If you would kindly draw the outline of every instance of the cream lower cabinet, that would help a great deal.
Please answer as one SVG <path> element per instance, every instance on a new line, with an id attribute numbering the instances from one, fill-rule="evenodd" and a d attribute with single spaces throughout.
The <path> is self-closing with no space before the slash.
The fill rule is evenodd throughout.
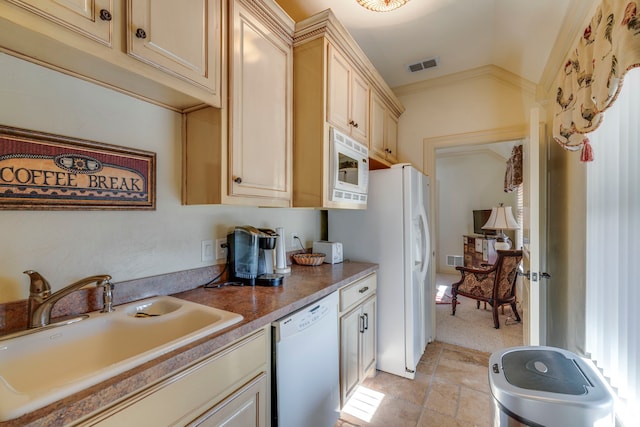
<path id="1" fill-rule="evenodd" d="M 371 99 L 370 128 L 370 133 L 369 156 L 374 159 L 382 162 L 383 164 L 388 165 L 397 163 L 397 147 L 398 117 L 385 105 L 380 96 L 373 92 Z"/>
<path id="2" fill-rule="evenodd" d="M 277 207 L 290 207 L 292 196 L 292 151 L 293 53 L 292 42 L 294 23 L 272 0 L 237 0 L 230 2 L 229 61 L 229 104 L 222 109 L 208 108 L 192 111 L 185 115 L 184 204 L 230 204 Z"/>
<path id="3" fill-rule="evenodd" d="M 376 361 L 376 275 L 375 273 L 346 286 L 340 290 L 340 372 L 341 406 L 344 406 L 359 384 L 371 373 L 375 371 Z"/>
<path id="4" fill-rule="evenodd" d="M 126 398 L 122 401 L 84 421 L 79 425 L 86 426 L 127 426 L 132 425 L 213 426 L 242 427 L 267 427 L 269 415 L 270 326 L 242 339 L 219 352 L 202 360 L 194 365 Z"/>

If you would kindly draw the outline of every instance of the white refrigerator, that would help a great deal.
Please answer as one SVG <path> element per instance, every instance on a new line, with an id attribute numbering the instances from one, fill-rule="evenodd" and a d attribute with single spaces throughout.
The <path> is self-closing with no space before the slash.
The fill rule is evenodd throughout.
<path id="1" fill-rule="evenodd" d="M 434 289 L 430 279 L 431 241 L 428 222 L 429 178 L 408 164 L 400 164 L 387 169 L 369 171 L 367 210 L 328 210 L 328 237 L 330 241 L 342 242 L 345 259 L 379 263 L 377 291 L 377 369 L 413 380 L 417 365 L 427 345 L 433 338 Z"/>

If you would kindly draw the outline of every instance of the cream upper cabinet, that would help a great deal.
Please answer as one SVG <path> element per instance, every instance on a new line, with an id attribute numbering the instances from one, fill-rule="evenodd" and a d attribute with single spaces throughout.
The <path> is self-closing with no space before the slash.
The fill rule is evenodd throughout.
<path id="1" fill-rule="evenodd" d="M 397 163 L 398 126 L 398 118 L 391 112 L 387 111 L 386 120 L 386 133 L 385 131 L 386 139 L 386 148 L 387 160 L 392 163 Z"/>
<path id="2" fill-rule="evenodd" d="M 281 38 L 257 15 L 253 14 L 242 1 L 234 1 L 231 13 L 234 29 L 230 35 L 230 49 L 232 53 L 230 64 L 230 152 L 230 192 L 231 196 L 266 197 L 282 201 L 284 206 L 288 206 L 291 199 L 291 182 L 292 124 L 291 110 L 292 106 L 292 45 Z"/>
<path id="3" fill-rule="evenodd" d="M 327 9 L 296 24 L 294 39 L 294 103 L 293 206 L 301 207 L 352 209 L 365 209 L 367 205 L 345 201 L 331 200 L 331 129 L 336 128 L 368 147 L 374 130 L 370 129 L 370 93 L 376 93 L 388 110 L 397 118 L 405 110 L 363 52 L 331 10 Z M 383 125 L 380 132 L 387 134 L 387 148 L 391 142 L 391 128 Z M 379 141 L 385 141 L 383 135 Z"/>
<path id="4" fill-rule="evenodd" d="M 113 0 L 66 0 L 62 1 L 50 0 L 8 0 L 8 2 L 19 6 L 60 25 L 74 32 L 107 46 L 111 46 L 113 41 Z"/>
<path id="5" fill-rule="evenodd" d="M 371 107 L 370 138 L 369 151 L 370 157 L 385 164 L 392 164 L 397 163 L 397 143 L 398 119 L 395 115 L 385 104 L 377 93 L 373 92 L 371 99 Z"/>
<path id="6" fill-rule="evenodd" d="M 328 45 L 327 100 L 327 121 L 343 130 L 350 136 L 366 145 L 368 144 L 369 104 L 369 86 L 365 79 L 359 75 L 346 58 L 334 46 Z"/>
<path id="7" fill-rule="evenodd" d="M 205 104 L 221 108 L 223 27 L 227 0 L 8 0 L 0 2 L 0 44 L 5 52 L 70 75 L 101 84 L 127 94 L 174 110 L 181 111 Z"/>
<path id="8" fill-rule="evenodd" d="M 210 108 L 195 110 L 185 114 L 184 179 L 183 203 L 188 204 L 228 204 L 275 207 L 290 207 L 292 196 L 292 155 L 293 55 L 292 40 L 295 23 L 271 0 L 235 0 L 230 2 L 229 17 L 228 52 L 229 87 L 228 102 L 222 109 Z"/>
<path id="9" fill-rule="evenodd" d="M 190 0 L 186 1 L 162 0 L 127 0 L 127 53 L 133 57 L 198 86 L 212 94 L 211 103 L 220 105 L 221 15 L 221 0 Z"/>

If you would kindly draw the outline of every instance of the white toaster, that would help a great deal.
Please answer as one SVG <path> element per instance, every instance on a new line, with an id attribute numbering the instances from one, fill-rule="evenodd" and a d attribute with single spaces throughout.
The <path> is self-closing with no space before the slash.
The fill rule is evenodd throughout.
<path id="1" fill-rule="evenodd" d="M 313 253 L 321 253 L 325 254 L 325 263 L 333 264 L 343 262 L 343 248 L 342 243 L 338 242 L 320 241 L 314 241 L 312 249 Z"/>

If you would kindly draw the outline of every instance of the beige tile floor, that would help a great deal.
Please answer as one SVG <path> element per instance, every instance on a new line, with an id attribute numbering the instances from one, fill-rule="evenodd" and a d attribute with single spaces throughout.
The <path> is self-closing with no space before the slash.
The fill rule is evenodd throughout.
<path id="1" fill-rule="evenodd" d="M 367 426 L 384 427 L 443 427 L 490 426 L 490 410 L 491 400 L 488 379 L 488 361 L 491 354 L 437 341 L 429 344 L 417 368 L 415 380 L 410 380 L 380 371 L 363 382 L 362 386 L 373 391 L 376 396 L 382 397 L 380 404 L 369 421 L 363 420 L 343 410 L 335 427 L 363 427 Z"/>

